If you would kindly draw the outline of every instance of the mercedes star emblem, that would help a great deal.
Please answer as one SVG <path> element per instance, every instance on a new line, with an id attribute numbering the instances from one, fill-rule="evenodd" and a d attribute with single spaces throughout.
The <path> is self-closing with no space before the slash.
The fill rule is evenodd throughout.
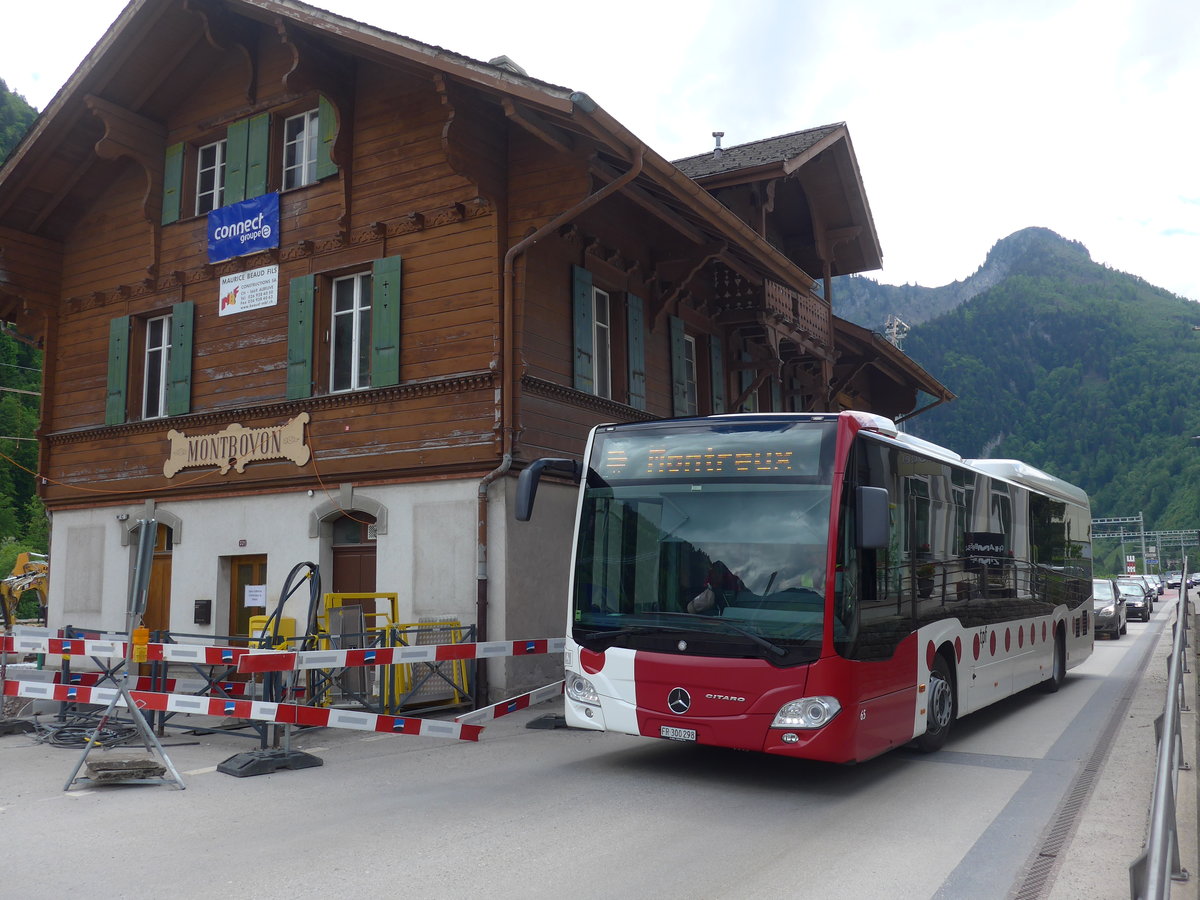
<path id="1" fill-rule="evenodd" d="M 672 712 L 676 714 L 684 714 L 689 710 L 691 701 L 689 693 L 684 689 L 680 687 L 676 687 L 669 692 L 668 699 L 668 705 Z"/>

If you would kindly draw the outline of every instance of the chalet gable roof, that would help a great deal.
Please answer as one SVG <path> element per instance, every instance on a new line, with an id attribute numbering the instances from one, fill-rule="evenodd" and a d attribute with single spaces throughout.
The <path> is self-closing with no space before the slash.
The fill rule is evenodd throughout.
<path id="1" fill-rule="evenodd" d="M 689 177 L 700 179 L 733 173 L 744 175 L 746 171 L 766 167 L 786 173 L 794 169 L 804 155 L 845 129 L 845 123 L 837 123 L 720 149 L 674 161 L 675 165 Z"/>
<path id="2" fill-rule="evenodd" d="M 878 269 L 882 264 L 882 254 L 846 123 L 837 123 L 725 148 L 675 161 L 677 167 L 717 196 L 736 203 L 729 196 L 749 187 L 763 196 L 759 204 L 769 207 L 770 230 L 774 240 L 792 260 L 813 276 L 853 274 Z"/>

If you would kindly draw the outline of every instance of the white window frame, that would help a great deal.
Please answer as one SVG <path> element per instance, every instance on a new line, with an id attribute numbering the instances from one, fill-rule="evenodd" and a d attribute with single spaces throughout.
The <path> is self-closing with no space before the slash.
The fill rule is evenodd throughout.
<path id="1" fill-rule="evenodd" d="M 696 340 L 694 335 L 684 334 L 684 373 L 686 392 L 686 400 L 685 411 L 687 415 L 693 416 L 698 415 L 699 410 L 698 401 Z"/>
<path id="2" fill-rule="evenodd" d="M 287 190 L 308 185 L 316 182 L 317 148 L 319 125 L 319 110 L 315 108 L 285 119 L 283 130 L 284 137 L 283 154 L 282 189 Z"/>
<path id="3" fill-rule="evenodd" d="M 145 345 L 143 363 L 142 419 L 166 418 L 167 414 L 167 392 L 170 361 L 172 325 L 172 314 L 167 314 L 147 319 L 145 323 Z"/>
<path id="4" fill-rule="evenodd" d="M 371 323 L 372 309 L 372 273 L 367 271 L 334 279 L 331 284 L 330 317 L 330 366 L 329 389 L 332 394 L 370 388 Z M 339 301 L 350 300 L 341 304 L 343 308 L 339 309 Z M 344 352 L 339 352 L 339 346 L 344 347 Z"/>
<path id="5" fill-rule="evenodd" d="M 195 216 L 203 215 L 224 205 L 224 198 L 227 150 L 227 141 L 222 139 L 215 142 L 200 146 L 197 151 L 195 199 Z M 203 190 L 202 182 L 206 173 L 212 173 L 213 183 L 211 190 Z"/>
<path id="6" fill-rule="evenodd" d="M 595 396 L 612 399 L 612 366 L 611 323 L 612 303 L 610 293 L 593 286 L 593 381 Z"/>

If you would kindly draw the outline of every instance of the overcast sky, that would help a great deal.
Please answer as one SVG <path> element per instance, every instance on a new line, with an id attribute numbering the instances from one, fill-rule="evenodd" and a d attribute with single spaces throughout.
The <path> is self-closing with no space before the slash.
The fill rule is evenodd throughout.
<path id="1" fill-rule="evenodd" d="M 510 3 L 476 0 L 430 3 L 399 0 L 324 0 L 313 5 L 484 61 L 505 53 L 537 78 L 587 93 L 660 154 L 671 160 L 709 150 L 719 130 L 725 147 L 843 120 L 849 128 L 885 257 L 878 281 L 936 286 L 970 276 L 997 240 L 1026 226 L 1045 226 L 1088 247 L 1095 260 L 1200 301 L 1200 5 L 1191 0 L 709 0 L 611 0 L 599 6 L 550 0 Z M 0 79 L 42 110 L 119 14 L 124 0 L 4 3 L 0 36 Z"/>

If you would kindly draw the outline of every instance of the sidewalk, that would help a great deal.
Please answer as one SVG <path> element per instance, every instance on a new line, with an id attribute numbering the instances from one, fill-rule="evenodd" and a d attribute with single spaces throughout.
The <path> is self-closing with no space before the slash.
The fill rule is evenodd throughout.
<path id="1" fill-rule="evenodd" d="M 1139 679 L 1122 724 L 1081 809 L 1044 895 L 1051 900 L 1125 900 L 1131 896 L 1128 867 L 1142 851 L 1147 840 L 1156 760 L 1154 721 L 1162 713 L 1166 697 L 1167 663 L 1173 640 L 1172 627 L 1176 615 L 1173 605 L 1143 676 Z M 1179 772 L 1176 817 L 1181 865 L 1191 874 L 1188 882 L 1172 882 L 1170 900 L 1194 900 L 1200 893 L 1200 849 L 1198 845 L 1198 801 L 1197 762 L 1200 743 L 1197 728 L 1197 670 L 1200 666 L 1193 614 L 1187 654 L 1188 671 L 1184 673 L 1185 707 L 1180 720 L 1184 738 L 1183 761 L 1192 768 Z"/>

